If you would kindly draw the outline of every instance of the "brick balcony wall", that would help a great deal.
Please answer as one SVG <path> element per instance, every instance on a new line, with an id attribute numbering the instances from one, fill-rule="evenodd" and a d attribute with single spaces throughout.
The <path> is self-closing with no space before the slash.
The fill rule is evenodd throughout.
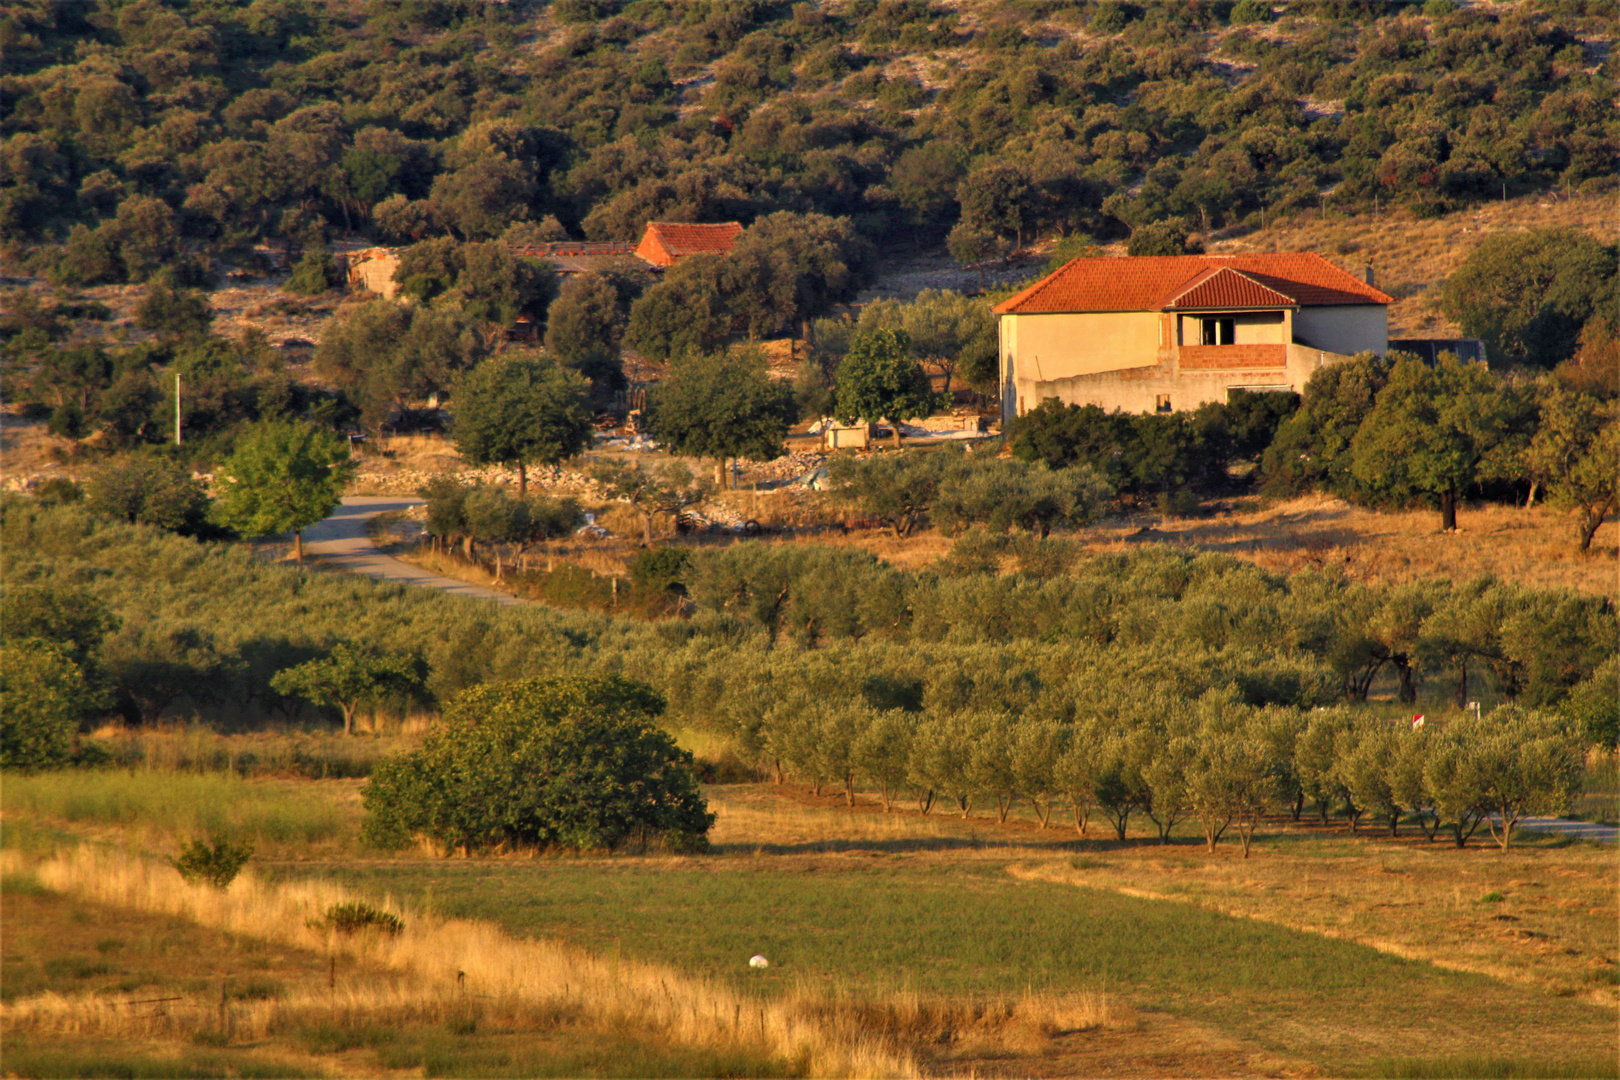
<path id="1" fill-rule="evenodd" d="M 1284 369 L 1287 362 L 1287 346 L 1280 344 L 1242 344 L 1214 346 L 1181 346 L 1179 350 L 1179 367 L 1183 370 L 1221 370 L 1242 369 L 1247 370 L 1267 368 Z"/>

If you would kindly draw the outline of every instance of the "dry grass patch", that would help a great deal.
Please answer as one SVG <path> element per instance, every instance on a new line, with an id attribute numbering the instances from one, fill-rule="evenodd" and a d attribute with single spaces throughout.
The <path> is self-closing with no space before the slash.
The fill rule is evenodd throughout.
<path id="1" fill-rule="evenodd" d="M 1437 511 L 1374 511 L 1319 493 L 1270 505 L 1256 496 L 1238 500 L 1237 509 L 1208 518 L 1151 519 L 1152 541 L 1179 544 L 1247 559 L 1267 569 L 1286 574 L 1311 567 L 1339 566 L 1356 578 L 1370 582 L 1397 583 L 1421 578 L 1463 580 L 1485 573 L 1531 587 L 1565 587 L 1598 595 L 1615 596 L 1619 585 L 1616 541 L 1620 525 L 1606 523 L 1588 555 L 1576 550 L 1573 521 L 1567 514 L 1542 506 L 1527 509 L 1488 504 L 1459 511 L 1459 531 L 1448 535 L 1439 531 Z M 1136 520 L 1125 524 L 1110 522 L 1075 534 L 1094 552 L 1125 552 L 1137 545 L 1129 538 L 1144 525 Z"/>
<path id="2" fill-rule="evenodd" d="M 405 931 L 395 936 L 341 936 L 323 926 L 322 914 L 336 904 L 355 901 L 355 896 L 328 882 L 266 883 L 246 873 L 224 891 L 185 885 L 171 869 L 122 855 L 80 847 L 30 868 L 47 889 L 106 905 L 181 918 L 211 929 L 310 950 L 389 975 L 390 982 L 358 981 L 306 1000 L 292 997 L 242 1007 L 237 1029 L 252 1039 L 271 1035 L 287 1010 L 333 1006 L 387 1020 L 398 1015 L 450 1021 L 470 998 L 520 1014 L 581 1017 L 601 1029 L 641 1033 L 663 1042 L 710 1049 L 749 1048 L 804 1067 L 815 1075 L 914 1075 L 910 1060 L 858 1031 L 840 1028 L 792 1003 L 770 1003 L 654 965 L 620 960 L 605 961 L 555 941 L 518 941 L 486 923 L 440 918 L 404 910 Z M 10 1030 L 116 1036 L 134 1034 L 127 1014 L 97 999 L 45 995 L 10 1004 L 1 1014 Z M 23 869 L 15 853 L 6 852 L 3 868 L 14 873 Z"/>
<path id="3" fill-rule="evenodd" d="M 1015 877 L 1103 888 L 1131 896 L 1188 903 L 1213 911 L 1370 946 L 1391 954 L 1530 986 L 1608 1007 L 1620 1006 L 1617 925 L 1620 913 L 1613 882 L 1614 851 L 1582 844 L 1501 852 L 1481 847 L 1459 851 L 1441 842 L 1363 838 L 1316 839 L 1293 834 L 1263 842 L 1256 858 L 1241 860 L 1235 850 L 1209 854 L 1191 845 L 1120 848 L 1103 856 L 1022 862 L 1010 868 Z"/>

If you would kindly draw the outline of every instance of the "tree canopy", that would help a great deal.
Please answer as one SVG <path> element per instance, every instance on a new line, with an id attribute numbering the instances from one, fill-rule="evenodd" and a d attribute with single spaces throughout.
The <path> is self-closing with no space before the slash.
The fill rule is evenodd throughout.
<path id="1" fill-rule="evenodd" d="M 672 362 L 667 377 L 649 394 L 649 427 L 654 435 L 676 453 L 717 460 L 717 482 L 723 482 L 723 462 L 736 456 L 763 461 L 782 456 L 786 434 L 797 413 L 791 385 L 771 378 L 764 355 L 756 350 L 739 349 L 724 353 L 691 355 Z"/>
<path id="2" fill-rule="evenodd" d="M 216 515 L 220 522 L 248 537 L 294 532 L 296 557 L 302 559 L 302 530 L 332 513 L 341 503 L 342 493 L 354 468 L 345 439 L 303 423 L 264 423 L 243 433 L 230 457 L 221 465 Z"/>
<path id="3" fill-rule="evenodd" d="M 381 764 L 364 793 L 366 838 L 383 846 L 400 847 L 419 835 L 446 847 L 482 851 L 496 846 L 567 847 L 585 850 L 612 849 L 636 837 L 660 840 L 678 851 L 702 850 L 714 818 L 709 814 L 691 769 L 692 759 L 656 723 L 666 704 L 650 687 L 620 677 L 533 678 L 472 688 L 451 701 L 419 750 Z"/>
<path id="4" fill-rule="evenodd" d="M 938 401 L 928 376 L 910 353 L 911 337 L 904 329 L 878 329 L 856 334 L 837 370 L 837 408 L 840 418 L 874 423 L 886 417 L 893 425 L 895 445 L 899 447 L 901 439 L 899 424 L 903 419 L 931 414 Z"/>
<path id="5" fill-rule="evenodd" d="M 586 400 L 586 382 L 581 376 L 548 359 L 524 352 L 510 351 L 487 360 L 458 379 L 452 401 L 453 435 L 458 450 L 468 461 L 477 464 L 503 463 L 518 471 L 520 495 L 527 495 L 527 468 L 531 465 L 556 465 L 590 446 L 593 432 L 592 419 Z"/>

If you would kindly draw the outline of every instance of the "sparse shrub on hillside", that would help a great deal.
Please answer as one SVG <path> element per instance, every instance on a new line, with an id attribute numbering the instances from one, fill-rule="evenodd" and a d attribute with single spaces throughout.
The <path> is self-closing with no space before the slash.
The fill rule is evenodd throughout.
<path id="1" fill-rule="evenodd" d="M 398 915 L 378 908 L 361 900 L 334 905 L 328 908 L 320 925 L 331 928 L 335 932 L 343 936 L 350 937 L 366 931 L 374 931 L 385 936 L 396 936 L 404 930 L 404 923 Z"/>
<path id="2" fill-rule="evenodd" d="M 185 845 L 180 856 L 170 861 L 188 884 L 204 884 L 223 891 L 233 882 L 252 855 L 253 847 L 251 843 L 245 842 L 239 844 L 216 837 L 210 843 L 194 840 Z"/>

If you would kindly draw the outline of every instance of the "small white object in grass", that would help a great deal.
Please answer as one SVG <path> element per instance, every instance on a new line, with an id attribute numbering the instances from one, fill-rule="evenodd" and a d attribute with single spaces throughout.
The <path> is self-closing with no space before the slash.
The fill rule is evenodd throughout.
<path id="1" fill-rule="evenodd" d="M 768 959 L 762 955 L 754 955 L 748 961 L 750 968 L 761 969 L 766 968 L 770 965 Z"/>

